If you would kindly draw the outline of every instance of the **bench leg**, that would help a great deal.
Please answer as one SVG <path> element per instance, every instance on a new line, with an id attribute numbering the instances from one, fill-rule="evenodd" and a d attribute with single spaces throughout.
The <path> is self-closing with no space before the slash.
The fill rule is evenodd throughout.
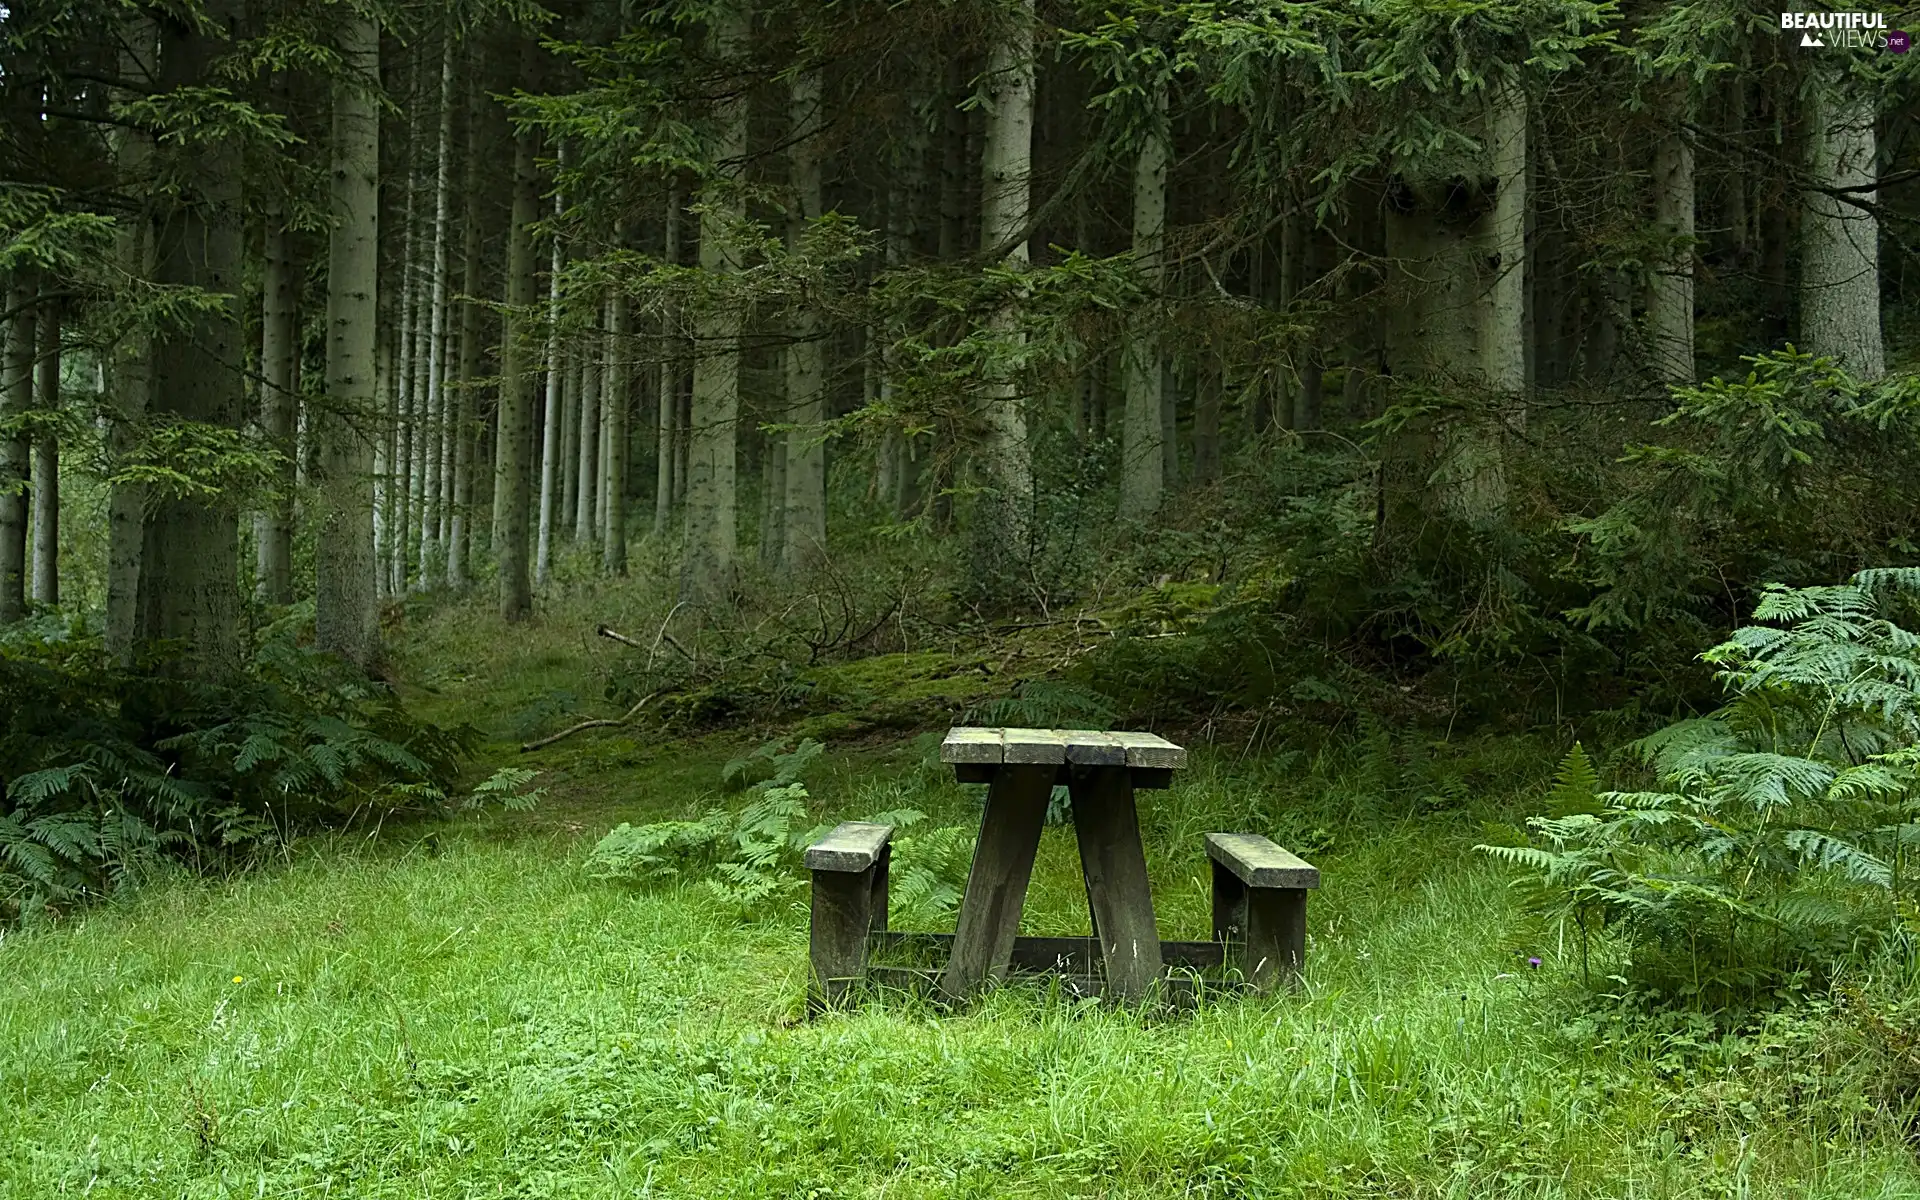
<path id="1" fill-rule="evenodd" d="M 851 985 L 865 975 L 868 938 L 873 919 L 876 886 L 885 891 L 877 865 L 860 872 L 814 870 L 812 874 L 810 931 L 811 1005 L 815 1008 L 839 1002 Z"/>
<path id="2" fill-rule="evenodd" d="M 950 997 L 963 997 L 987 981 L 1005 978 L 1057 767 L 1050 765 L 1002 765 L 991 782 L 979 836 L 960 909 L 950 961 L 940 980 L 941 990 Z"/>
<path id="3" fill-rule="evenodd" d="M 1305 947 L 1307 890 L 1299 888 L 1247 888 L 1246 921 L 1245 972 L 1258 991 L 1271 992 L 1282 986 L 1291 986 L 1297 979 L 1304 962 Z"/>
<path id="4" fill-rule="evenodd" d="M 1247 888 L 1237 875 L 1217 861 L 1209 860 L 1212 871 L 1212 936 L 1215 941 L 1230 943 L 1244 942 L 1246 936 L 1247 916 Z"/>
<path id="5" fill-rule="evenodd" d="M 872 870 L 869 931 L 873 933 L 885 933 L 889 927 L 889 883 L 891 844 L 882 847 Z"/>
<path id="6" fill-rule="evenodd" d="M 1075 771 L 1070 777 L 1074 822 L 1093 920 L 1106 968 L 1106 994 L 1121 999 L 1140 999 L 1161 975 L 1162 959 L 1131 780 L 1125 767 L 1094 767 Z"/>

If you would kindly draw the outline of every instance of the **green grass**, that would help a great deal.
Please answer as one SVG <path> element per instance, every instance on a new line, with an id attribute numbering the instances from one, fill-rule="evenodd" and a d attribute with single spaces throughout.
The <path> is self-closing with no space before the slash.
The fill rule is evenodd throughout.
<path id="1" fill-rule="evenodd" d="M 580 868 L 596 836 L 617 822 L 690 814 L 716 802 L 720 763 L 758 740 L 750 729 L 688 744 L 590 732 L 531 758 L 552 790 L 538 810 L 306 840 L 285 861 L 225 882 L 169 877 L 60 925 L 7 932 L 0 954 L 0 1196 L 707 1197 L 1907 1197 L 1920 1191 L 1899 1097 L 1878 1093 L 1877 1052 L 1837 1016 L 1812 1014 L 1725 1039 L 1686 1021 L 1619 1020 L 1582 985 L 1578 950 L 1516 908 L 1500 871 L 1471 852 L 1482 821 L 1534 786 L 1550 755 L 1522 740 L 1396 746 L 1380 739 L 1342 750 L 1201 755 L 1176 792 L 1143 794 L 1143 818 L 1163 937 L 1205 936 L 1208 882 L 1199 834 L 1211 828 L 1256 828 L 1304 850 L 1322 866 L 1303 990 L 1280 998 L 1217 1000 L 1190 1014 L 1105 1008 L 1018 986 L 950 1015 L 898 994 L 805 1021 L 805 894 L 744 920 L 698 883 L 641 890 L 588 879 Z M 510 715 L 538 691 L 591 677 L 597 645 L 549 633 L 502 646 L 467 669 L 451 654 L 422 702 L 478 721 L 500 758 Z M 839 747 L 808 782 L 823 821 L 912 804 L 946 824 L 972 820 L 979 794 L 946 781 L 921 742 Z M 1047 830 L 1025 923 L 1031 933 L 1083 932 L 1087 916 L 1070 829 Z"/>

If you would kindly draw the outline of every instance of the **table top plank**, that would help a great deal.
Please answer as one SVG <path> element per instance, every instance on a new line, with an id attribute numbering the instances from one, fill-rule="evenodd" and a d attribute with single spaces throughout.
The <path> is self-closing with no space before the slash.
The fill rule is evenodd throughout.
<path id="1" fill-rule="evenodd" d="M 1111 734 L 1125 748 L 1128 766 L 1171 769 L 1185 767 L 1187 754 L 1185 749 L 1155 734 L 1135 731 L 1125 731 Z"/>
<path id="2" fill-rule="evenodd" d="M 950 729 L 941 747 L 941 761 L 947 763 L 1000 764 L 1003 760 L 1004 730 L 999 728 L 975 727 L 955 727 Z"/>
<path id="3" fill-rule="evenodd" d="M 1003 730 L 1004 740 L 1003 762 L 1007 764 L 1027 764 L 1058 765 L 1066 762 L 1067 735 L 1065 731 L 1046 729 L 1019 729 L 1009 728 Z"/>
<path id="4" fill-rule="evenodd" d="M 1066 761 L 1071 764 L 1094 766 L 1127 766 L 1128 762 L 1126 747 L 1115 734 L 1096 731 L 1073 730 L 1063 732 L 1066 738 Z"/>

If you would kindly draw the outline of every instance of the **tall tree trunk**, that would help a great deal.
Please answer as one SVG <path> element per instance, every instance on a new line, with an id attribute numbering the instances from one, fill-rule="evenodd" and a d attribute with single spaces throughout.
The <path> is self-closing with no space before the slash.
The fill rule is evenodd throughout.
<path id="1" fill-rule="evenodd" d="M 1010 25 L 993 41 L 983 82 L 987 101 L 982 153 L 981 244 L 986 251 L 1003 255 L 1002 263 L 1020 268 L 1029 261 L 1027 229 L 1030 217 L 1035 85 L 1034 46 L 1035 0 L 1015 0 Z M 982 386 L 987 432 L 986 462 L 994 507 L 979 531 L 1003 552 L 1026 553 L 1032 494 L 1032 470 L 1027 441 L 1027 422 L 1013 371 L 1000 366 Z M 1014 352 L 1021 337 L 1013 301 L 988 317 L 988 328 Z"/>
<path id="2" fill-rule="evenodd" d="M 1124 352 L 1124 417 L 1120 509 L 1122 516 L 1137 519 L 1149 517 L 1160 508 L 1165 478 L 1161 383 L 1163 356 L 1151 320 L 1140 322 L 1130 331 Z M 1164 84 L 1153 94 L 1154 116 L 1137 152 L 1133 185 L 1133 251 L 1143 283 L 1156 307 L 1162 302 L 1167 278 L 1164 244 L 1167 209 L 1167 180 L 1170 149 L 1166 124 L 1167 98 Z"/>
<path id="3" fill-rule="evenodd" d="M 694 314 L 696 348 L 689 440 L 687 495 L 688 531 L 681 582 L 682 596 L 697 603 L 724 599 L 732 589 L 737 557 L 737 445 L 740 390 L 742 315 L 734 304 L 706 303 Z M 731 240 L 744 216 L 742 201 L 732 184 L 742 167 L 747 147 L 747 105 L 743 88 L 718 103 L 714 123 L 716 132 L 710 155 L 724 177 L 710 188 L 699 221 L 699 249 L 701 270 L 714 275 L 736 272 L 740 265 Z M 751 21 L 745 3 L 716 17 L 711 33 L 715 59 L 730 64 L 739 63 L 747 50 Z"/>
<path id="4" fill-rule="evenodd" d="M 461 304 L 459 322 L 459 384 L 451 402 L 455 411 L 452 509 L 447 554 L 448 587 L 463 592 L 469 585 L 469 529 L 474 498 L 473 475 L 477 409 L 474 387 L 481 374 L 481 305 L 470 299 Z M 462 294 L 471 298 L 481 295 L 482 277 L 482 124 L 487 100 L 481 81 L 485 75 L 484 41 L 475 38 L 467 95 L 466 159 L 464 171 L 465 210 L 462 225 Z"/>
<path id="5" fill-rule="evenodd" d="M 658 403 L 656 407 L 656 467 L 653 533 L 656 538 L 664 536 L 668 529 L 676 493 L 676 432 L 679 400 L 678 367 L 675 351 L 675 315 L 670 308 L 662 313 L 660 326 L 662 355 L 658 368 Z M 680 257 L 681 201 L 677 187 L 670 191 L 664 218 L 663 239 L 663 262 L 676 266 Z"/>
<path id="6" fill-rule="evenodd" d="M 611 291 L 608 300 L 603 391 L 607 401 L 603 433 L 610 450 L 606 457 L 607 466 L 602 489 L 605 517 L 602 523 L 602 568 L 607 575 L 617 577 L 627 574 L 626 513 L 629 457 L 629 397 L 631 373 L 627 362 L 631 322 L 628 296 L 617 287 Z M 624 231 L 616 231 L 615 246 L 625 244 Z"/>
<path id="7" fill-rule="evenodd" d="M 1807 134 L 1807 168 L 1813 188 L 1804 193 L 1800 297 L 1801 350 L 1836 358 L 1855 376 L 1867 380 L 1879 379 L 1885 371 L 1881 326 L 1877 218 L 1831 193 L 1836 190 L 1870 204 L 1877 196 L 1871 185 L 1877 177 L 1875 111 L 1869 91 L 1827 83 L 1812 90 Z"/>
<path id="8" fill-rule="evenodd" d="M 317 483 L 324 497 L 316 539 L 316 645 L 369 669 L 380 657 L 375 574 L 387 568 L 373 556 L 371 445 L 367 430 L 379 428 L 380 403 L 377 354 L 379 247 L 379 29 L 369 17 L 343 13 L 339 34 L 345 76 L 333 83 L 331 230 L 328 267 L 326 382 L 329 406 L 315 417 L 318 447 Z"/>
<path id="9" fill-rule="evenodd" d="M 826 419 L 825 344 L 817 310 L 804 304 L 791 316 L 793 340 L 786 353 L 786 387 L 790 423 L 798 428 L 788 439 L 780 565 L 789 570 L 803 569 L 824 553 L 827 534 L 826 453 L 820 430 Z M 816 69 L 797 72 L 791 80 L 790 114 L 795 126 L 792 136 L 791 179 L 794 195 L 787 232 L 789 246 L 798 246 L 805 236 L 806 223 L 823 215 L 823 167 L 820 134 L 822 112 L 822 77 Z M 943 231 L 952 232 L 944 221 Z"/>
<path id="10" fill-rule="evenodd" d="M 59 604 L 59 557 L 61 506 L 59 443 L 56 434 L 48 430 L 34 441 L 32 471 L 33 538 L 32 557 L 32 592 L 35 603 L 54 607 Z M 61 333 L 61 308 L 57 301 L 42 304 L 38 317 L 38 352 L 34 407 L 49 418 L 60 411 Z"/>
<path id="11" fill-rule="evenodd" d="M 513 166 L 513 199 L 507 263 L 507 316 L 502 338 L 502 365 L 495 456 L 496 529 L 494 541 L 499 575 L 499 606 L 503 619 L 518 622 L 531 614 L 531 584 L 528 559 L 531 443 L 533 439 L 533 365 L 527 361 L 527 313 L 536 299 L 536 257 L 529 227 L 537 220 L 538 196 L 533 133 L 523 130 L 517 133 Z M 531 61 L 530 42 L 523 59 Z"/>
<path id="12" fill-rule="evenodd" d="M 432 388 L 431 374 L 432 306 L 433 281 L 430 277 L 432 259 L 431 220 L 426 207 L 429 198 L 423 195 L 421 221 L 428 226 L 415 241 L 415 256 L 409 267 L 409 274 L 417 280 L 416 288 L 411 371 L 410 433 L 408 479 L 410 521 L 409 542 L 403 549 L 398 591 L 423 590 L 426 570 L 423 560 L 411 574 L 408 569 L 409 557 L 425 546 L 432 521 L 426 502 L 431 440 L 430 404 Z"/>
<path id="13" fill-rule="evenodd" d="M 1692 146 L 1684 133 L 1675 128 L 1660 139 L 1655 147 L 1652 173 L 1655 229 L 1662 247 L 1662 258 L 1655 265 L 1649 288 L 1647 322 L 1652 371 L 1656 380 L 1669 386 L 1684 386 L 1694 382 L 1694 280 L 1695 178 Z"/>
<path id="14" fill-rule="evenodd" d="M 562 342 L 560 316 L 563 246 L 556 232 L 551 245 L 548 302 L 548 335 L 546 345 L 546 377 L 535 576 L 536 583 L 544 586 L 550 578 L 554 526 L 560 518 L 558 506 L 565 438 L 567 356 Z M 564 198 L 556 192 L 554 209 L 556 220 L 564 208 Z"/>
<path id="15" fill-rule="evenodd" d="M 233 301 L 242 290 L 241 155 L 236 142 L 219 139 L 175 147 L 168 154 L 195 194 L 181 196 L 157 216 L 155 273 L 160 284 L 194 286 L 229 298 L 223 309 L 197 312 L 156 337 L 153 352 L 153 409 L 168 419 L 233 430 L 241 426 L 246 400 L 240 327 Z M 137 636 L 148 643 L 170 642 L 183 652 L 171 666 L 180 673 L 210 680 L 229 679 L 241 670 L 237 514 L 221 500 L 169 493 L 146 508 Z M 161 86 L 167 93 L 209 85 L 213 62 L 238 33 L 242 7 L 238 0 L 205 0 L 193 21 L 159 17 Z"/>
<path id="16" fill-rule="evenodd" d="M 269 604 L 283 605 L 293 602 L 292 563 L 292 500 L 296 479 L 295 429 L 297 420 L 296 267 L 281 205 L 273 204 L 267 211 L 263 258 L 260 384 L 260 425 L 266 440 L 283 457 L 273 493 L 255 516 L 256 586 L 259 598 Z"/>
<path id="17" fill-rule="evenodd" d="M 416 215 L 418 188 L 417 171 L 405 167 L 406 189 L 401 256 L 398 268 L 401 297 L 391 366 L 395 385 L 395 429 L 388 483 L 388 560 L 383 566 L 388 596 L 405 594 L 414 516 L 411 498 L 411 466 L 416 410 L 414 356 L 419 308 L 418 300 Z M 411 159 L 417 138 L 409 133 L 407 156 Z M 417 117 L 409 125 L 417 132 Z"/>
<path id="18" fill-rule="evenodd" d="M 443 520 L 447 426 L 444 382 L 446 373 L 449 229 L 453 127 L 454 35 L 450 18 L 444 26 L 439 101 L 439 126 L 437 139 L 426 381 L 426 418 L 423 433 L 425 465 L 417 585 L 423 591 L 444 580 Z"/>
<path id="19" fill-rule="evenodd" d="M 23 428 L 0 437 L 0 624 L 19 620 L 26 613 L 28 540 L 30 505 L 31 443 Z M 13 317 L 7 323 L 4 380 L 0 380 L 0 415 L 15 420 L 25 417 L 32 406 L 36 324 L 33 302 L 37 291 L 24 268 L 15 272 L 6 300 Z"/>
<path id="20" fill-rule="evenodd" d="M 578 416 L 575 429 L 576 473 L 578 481 L 573 515 L 573 539 L 578 543 L 590 543 L 597 531 L 598 480 L 600 463 L 601 368 L 598 360 L 604 338 L 597 316 L 583 342 L 579 379 Z"/>
<path id="21" fill-rule="evenodd" d="M 144 546 L 143 523 L 145 487 L 123 480 L 109 486 L 104 645 L 110 660 L 120 667 L 130 665 L 136 637 L 140 565 Z M 151 334 L 137 325 L 105 353 L 108 382 L 108 467 L 118 469 L 135 447 L 148 405 L 151 377 Z M 152 223 L 143 210 L 117 223 L 113 260 L 130 280 L 145 281 L 154 278 Z M 153 17 L 144 9 L 134 8 L 121 21 L 120 71 L 126 80 L 145 79 L 157 37 Z M 144 178 L 155 150 L 151 133 L 131 122 L 112 130 L 116 174 L 126 186 Z M 136 93 L 115 89 L 111 94 L 118 102 L 133 99 Z"/>

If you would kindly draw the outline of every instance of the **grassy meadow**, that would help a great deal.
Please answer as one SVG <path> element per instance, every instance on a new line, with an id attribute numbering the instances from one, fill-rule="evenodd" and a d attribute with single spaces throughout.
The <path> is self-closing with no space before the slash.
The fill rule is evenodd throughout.
<path id="1" fill-rule="evenodd" d="M 687 815 L 719 802 L 720 765 L 769 732 L 742 729 L 677 740 L 619 730 L 585 733 L 532 756 L 513 753 L 526 709 L 563 688 L 589 693 L 610 649 L 551 620 L 534 634 L 485 633 L 469 664 L 435 639 L 453 636 L 453 617 L 430 619 L 400 661 L 420 707 L 477 722 L 490 740 L 478 773 L 509 760 L 539 767 L 548 792 L 534 811 L 386 824 L 304 840 L 283 860 L 226 880 L 160 877 L 118 901 L 0 939 L 0 1197 L 1424 1197 L 1914 1197 L 1920 1190 L 1903 1100 L 1887 1092 L 1885 1051 L 1824 1001 L 1722 1031 L 1703 1016 L 1647 1014 L 1607 994 L 1609 962 L 1521 910 L 1502 870 L 1471 851 L 1486 821 L 1522 813 L 1553 761 L 1544 740 L 1358 740 L 1202 749 L 1173 792 L 1144 793 L 1142 809 L 1163 937 L 1205 937 L 1208 887 L 1200 834 L 1215 827 L 1266 831 L 1321 865 L 1304 987 L 1278 999 L 1218 999 L 1191 1013 L 1118 1009 L 1015 986 L 954 1014 L 897 993 L 807 1020 L 805 892 L 742 916 L 696 880 L 644 888 L 590 879 L 581 868 L 597 837 L 615 823 Z M 947 782 L 925 736 L 904 732 L 835 744 L 808 783 L 823 822 L 912 805 L 943 826 L 973 820 L 980 790 Z M 1087 919 L 1070 828 L 1048 829 L 1025 919 L 1031 933 L 1081 932 Z M 1913 982 L 1891 967 L 1857 987 L 1904 989 Z"/>

